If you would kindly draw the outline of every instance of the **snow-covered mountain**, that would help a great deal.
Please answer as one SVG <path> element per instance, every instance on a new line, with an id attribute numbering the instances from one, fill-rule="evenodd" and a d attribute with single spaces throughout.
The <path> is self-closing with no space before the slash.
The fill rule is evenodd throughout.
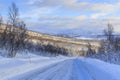
<path id="1" fill-rule="evenodd" d="M 58 35 L 67 37 L 78 38 L 78 39 L 81 38 L 90 38 L 88 39 L 92 38 L 90 39 L 98 38 L 100 37 L 98 36 L 103 34 L 102 31 L 96 31 L 98 32 L 92 31 L 88 31 L 80 29 L 72 29 L 70 30 L 65 30 L 57 34 Z"/>

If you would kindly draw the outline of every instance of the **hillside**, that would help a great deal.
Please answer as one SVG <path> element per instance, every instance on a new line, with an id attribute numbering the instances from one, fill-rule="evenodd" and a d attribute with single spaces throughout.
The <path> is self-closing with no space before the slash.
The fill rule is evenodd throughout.
<path id="1" fill-rule="evenodd" d="M 27 33 L 29 37 L 28 37 L 30 41 L 34 42 L 35 44 L 39 43 L 46 44 L 44 45 L 50 44 L 56 46 L 62 47 L 66 49 L 68 52 L 69 50 L 71 54 L 69 55 L 76 56 L 80 56 L 78 55 L 83 56 L 87 55 L 86 54 L 86 53 L 83 54 L 82 52 L 83 50 L 86 51 L 88 50 L 88 43 L 91 44 L 93 51 L 94 49 L 97 53 L 100 47 L 101 42 L 104 42 L 101 40 L 94 39 L 96 40 L 92 39 L 79 39 L 69 38 L 63 37 L 52 35 L 40 33 L 28 30 Z M 1 29 L 4 29 L 5 27 L 5 26 L 3 23 Z"/>
<path id="2" fill-rule="evenodd" d="M 69 51 L 73 51 L 71 52 L 75 54 L 70 54 L 74 56 L 81 55 L 85 55 L 87 54 L 82 54 L 81 52 L 82 50 L 86 51 L 89 49 L 87 47 L 89 42 L 92 46 L 92 49 L 96 51 L 97 52 L 101 46 L 100 44 L 104 41 L 100 40 L 94 39 L 96 40 L 92 39 L 79 39 L 69 38 L 63 37 L 52 35 L 40 33 L 32 31 L 28 31 L 28 34 L 31 40 L 36 43 L 39 42 L 43 44 L 48 44 L 48 43 L 53 45 L 56 46 L 62 47 L 68 50 Z"/>

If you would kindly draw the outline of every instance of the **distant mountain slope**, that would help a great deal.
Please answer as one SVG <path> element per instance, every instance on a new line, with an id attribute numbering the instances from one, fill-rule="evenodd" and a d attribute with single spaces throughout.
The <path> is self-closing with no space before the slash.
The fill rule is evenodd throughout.
<path id="1" fill-rule="evenodd" d="M 100 44 L 102 41 L 103 40 L 99 40 L 95 39 L 97 40 L 93 39 L 77 39 L 71 38 L 63 37 L 52 35 L 40 33 L 33 31 L 28 30 L 27 33 L 29 37 L 29 40 L 33 41 L 35 43 L 39 43 L 37 42 L 44 44 L 48 45 L 46 44 L 53 44 L 51 45 L 62 47 L 69 51 L 72 51 L 70 52 L 75 53 L 70 55 L 75 55 L 73 56 L 78 55 L 83 55 L 85 54 L 81 53 L 82 50 L 87 51 L 88 49 L 87 45 L 88 46 L 90 43 L 92 45 L 92 49 L 93 49 L 97 52 L 101 45 Z M 6 25 L 1 26 L 4 28 L 5 26 Z"/>

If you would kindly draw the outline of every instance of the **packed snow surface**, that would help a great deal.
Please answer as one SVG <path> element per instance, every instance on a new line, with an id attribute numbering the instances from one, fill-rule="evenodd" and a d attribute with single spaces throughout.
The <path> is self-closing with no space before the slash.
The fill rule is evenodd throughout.
<path id="1" fill-rule="evenodd" d="M 111 64 L 95 59 L 86 58 L 78 57 L 65 57 L 61 56 L 55 57 L 46 57 L 36 56 L 30 55 L 29 57 L 25 57 L 23 58 L 19 57 L 13 58 L 6 58 L 0 57 L 0 80 L 120 80 L 120 65 Z"/>

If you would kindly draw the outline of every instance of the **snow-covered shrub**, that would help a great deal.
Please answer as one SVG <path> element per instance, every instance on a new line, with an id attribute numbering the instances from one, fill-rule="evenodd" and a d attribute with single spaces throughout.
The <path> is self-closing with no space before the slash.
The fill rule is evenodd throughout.
<path id="1" fill-rule="evenodd" d="M 120 64 L 120 52 L 109 52 L 107 53 L 101 53 L 90 56 L 88 57 L 95 58 L 102 60 L 106 62 L 118 64 Z"/>

